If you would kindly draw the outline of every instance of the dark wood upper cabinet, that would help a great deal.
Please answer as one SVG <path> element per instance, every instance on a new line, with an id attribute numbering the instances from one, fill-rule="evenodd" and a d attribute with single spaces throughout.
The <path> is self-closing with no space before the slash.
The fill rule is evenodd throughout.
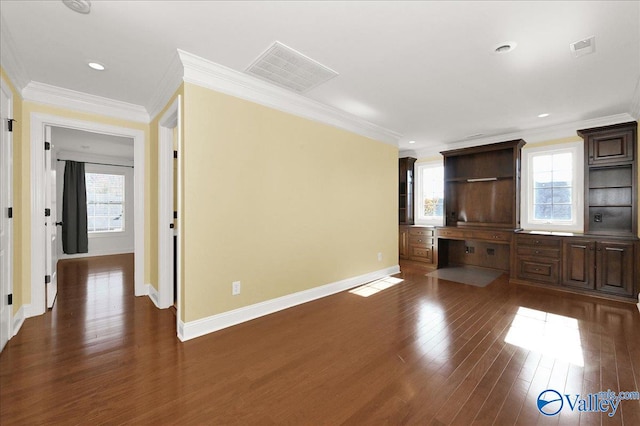
<path id="1" fill-rule="evenodd" d="M 630 122 L 620 124 L 589 129 L 579 130 L 578 134 L 584 138 L 586 158 L 584 170 L 585 191 L 584 195 L 585 205 L 584 213 L 585 233 L 590 234 L 633 236 L 637 236 L 637 206 L 638 202 L 636 145 L 637 135 L 637 122 Z"/>
<path id="2" fill-rule="evenodd" d="M 441 152 L 444 157 L 445 183 L 445 226 L 460 226 L 520 229 L 520 172 L 521 150 L 525 143 L 522 139 L 506 142 Z"/>
<path id="3" fill-rule="evenodd" d="M 414 167 L 416 160 L 416 158 L 409 157 L 399 158 L 399 224 L 404 225 L 410 225 L 414 224 Z"/>

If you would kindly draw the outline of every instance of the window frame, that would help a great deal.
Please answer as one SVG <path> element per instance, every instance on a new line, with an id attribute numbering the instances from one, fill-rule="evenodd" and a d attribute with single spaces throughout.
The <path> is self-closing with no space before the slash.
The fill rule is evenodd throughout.
<path id="1" fill-rule="evenodd" d="M 123 176 L 123 192 L 124 190 L 123 199 L 123 226 L 121 230 L 105 231 L 88 231 L 88 238 L 114 237 L 128 235 L 128 228 L 127 224 L 128 220 L 127 203 L 127 198 L 129 190 L 128 185 L 128 180 L 130 177 L 125 170 L 121 170 L 121 167 L 105 166 L 98 165 L 86 164 L 85 169 L 85 179 L 87 174 L 98 174 Z M 90 198 L 87 193 L 87 204 Z"/>
<path id="2" fill-rule="evenodd" d="M 414 219 L 415 223 L 420 225 L 443 226 L 444 224 L 444 214 L 440 217 L 426 217 L 421 214 L 423 187 L 423 180 L 422 175 L 425 170 L 439 167 L 444 169 L 444 159 L 429 161 L 416 163 L 414 166 Z M 443 200 L 444 198 L 444 172 L 443 174 Z"/>
<path id="3" fill-rule="evenodd" d="M 521 225 L 524 230 L 570 232 L 582 233 L 584 229 L 584 144 L 580 141 L 552 145 L 525 147 L 522 151 L 521 210 Z M 573 157 L 572 183 L 572 211 L 575 212 L 573 220 L 569 221 L 537 220 L 533 219 L 533 201 L 534 193 L 532 164 L 535 157 L 542 155 L 567 153 L 571 153 Z"/>

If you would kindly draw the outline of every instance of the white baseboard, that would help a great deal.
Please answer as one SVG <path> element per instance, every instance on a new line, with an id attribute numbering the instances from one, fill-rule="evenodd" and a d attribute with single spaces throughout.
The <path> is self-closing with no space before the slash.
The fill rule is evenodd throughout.
<path id="1" fill-rule="evenodd" d="M 41 310 L 35 309 L 33 305 L 29 304 L 25 304 L 20 308 L 24 310 L 24 314 L 25 318 L 29 318 L 41 315 L 45 312 L 46 312 L 46 308 L 44 312 Z"/>
<path id="2" fill-rule="evenodd" d="M 17 335 L 24 322 L 26 318 L 25 314 L 27 305 L 22 305 L 17 312 L 13 317 L 13 321 L 12 326 L 13 324 L 12 333 L 12 337 Z"/>
<path id="3" fill-rule="evenodd" d="M 147 291 L 146 293 L 151 300 L 157 308 L 160 308 L 159 303 L 159 295 L 157 291 L 154 286 L 150 284 L 145 284 Z"/>
<path id="4" fill-rule="evenodd" d="M 182 342 L 263 316 L 301 304 L 334 294 L 400 272 L 399 264 L 391 267 L 306 290 L 262 302 L 186 323 L 179 321 L 178 326 L 178 337 Z"/>

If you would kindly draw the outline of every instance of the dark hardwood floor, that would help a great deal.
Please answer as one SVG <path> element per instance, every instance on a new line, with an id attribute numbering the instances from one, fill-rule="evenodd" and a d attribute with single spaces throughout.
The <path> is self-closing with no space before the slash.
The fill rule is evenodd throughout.
<path id="1" fill-rule="evenodd" d="M 133 257 L 127 255 L 60 262 L 59 295 L 55 307 L 43 316 L 27 319 L 18 335 L 12 338 L 0 356 L 0 425 L 71 424 L 290 424 L 294 425 L 433 424 L 640 424 L 640 401 L 623 401 L 615 415 L 573 412 L 565 406 L 558 416 L 541 416 L 535 403 L 545 388 L 572 395 L 603 391 L 638 391 L 640 387 L 640 312 L 632 305 L 509 285 L 504 275 L 485 289 L 426 277 L 425 272 L 403 264 L 402 281 L 366 298 L 347 291 L 183 343 L 177 340 L 174 313 L 156 309 L 147 297 L 133 297 Z"/>

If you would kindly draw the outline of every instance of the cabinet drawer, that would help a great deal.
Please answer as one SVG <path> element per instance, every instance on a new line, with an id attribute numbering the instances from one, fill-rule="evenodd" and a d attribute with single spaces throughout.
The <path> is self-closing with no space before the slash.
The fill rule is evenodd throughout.
<path id="1" fill-rule="evenodd" d="M 428 245 L 429 246 L 433 245 L 433 238 L 431 237 L 419 236 L 410 235 L 409 240 L 409 244 L 413 246 L 420 246 L 424 247 Z"/>
<path id="2" fill-rule="evenodd" d="M 559 261 L 541 261 L 530 259 L 520 258 L 518 261 L 518 278 L 525 279 L 553 284 L 558 284 L 559 276 Z"/>
<path id="3" fill-rule="evenodd" d="M 491 241 L 498 241 L 509 242 L 511 241 L 512 233 L 495 231 L 473 231 L 472 235 L 473 239 L 479 239 Z"/>
<path id="4" fill-rule="evenodd" d="M 428 228 L 416 227 L 410 227 L 409 230 L 410 235 L 423 236 L 427 236 L 431 237 L 435 234 L 434 233 L 433 229 Z"/>
<path id="5" fill-rule="evenodd" d="M 445 228 L 447 229 L 438 229 L 437 232 L 438 237 L 464 239 L 465 237 L 465 231 L 463 230 Z M 469 231 L 467 237 L 470 237 L 470 233 Z"/>
<path id="6" fill-rule="evenodd" d="M 411 259 L 416 260 L 432 262 L 432 250 L 429 248 L 412 247 L 411 250 Z"/>
<path id="7" fill-rule="evenodd" d="M 557 237 L 553 237 L 532 235 L 518 235 L 517 240 L 518 246 L 525 245 L 534 246 L 536 247 L 555 248 L 559 249 L 561 246 L 561 239 Z"/>
<path id="8" fill-rule="evenodd" d="M 517 248 L 517 255 L 524 256 L 548 258 L 556 260 L 560 260 L 560 250 L 556 249 L 543 247 L 519 246 Z"/>

